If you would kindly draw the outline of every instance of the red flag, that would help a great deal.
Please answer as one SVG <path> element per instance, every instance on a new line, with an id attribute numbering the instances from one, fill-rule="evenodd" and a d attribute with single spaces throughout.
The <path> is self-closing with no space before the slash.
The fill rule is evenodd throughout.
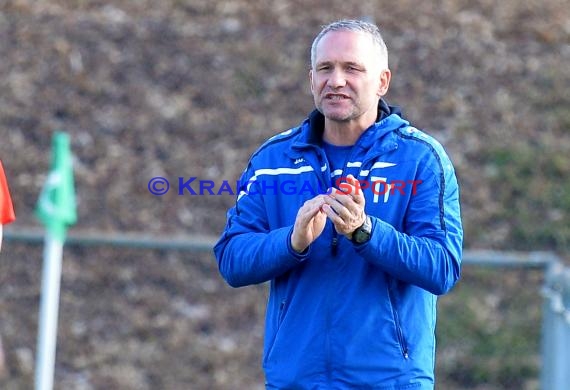
<path id="1" fill-rule="evenodd" d="M 7 182 L 2 164 L 0 160 L 0 225 L 4 225 L 12 222 L 16 219 L 14 210 Z"/>

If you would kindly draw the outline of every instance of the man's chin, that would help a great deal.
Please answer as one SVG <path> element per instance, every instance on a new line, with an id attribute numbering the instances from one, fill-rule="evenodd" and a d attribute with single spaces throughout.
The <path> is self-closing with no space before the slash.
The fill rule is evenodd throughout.
<path id="1" fill-rule="evenodd" d="M 352 111 L 346 108 L 342 109 L 339 107 L 334 107 L 326 106 L 320 108 L 319 111 L 328 119 L 336 121 L 341 121 L 341 122 L 349 120 L 352 114 Z"/>
<path id="2" fill-rule="evenodd" d="M 339 122 L 346 122 L 350 121 L 352 117 L 350 114 L 333 111 L 324 111 L 323 114 L 327 119 L 332 121 Z"/>

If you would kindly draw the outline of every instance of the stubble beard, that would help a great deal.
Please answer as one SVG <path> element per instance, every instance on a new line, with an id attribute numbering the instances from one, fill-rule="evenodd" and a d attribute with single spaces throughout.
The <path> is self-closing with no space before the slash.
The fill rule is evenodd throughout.
<path id="1" fill-rule="evenodd" d="M 348 122 L 358 117 L 359 115 L 357 106 L 352 101 L 350 107 L 342 110 L 343 111 L 330 107 L 325 110 L 325 104 L 321 101 L 317 105 L 317 109 L 329 120 L 336 122 L 342 122 L 340 123 Z"/>

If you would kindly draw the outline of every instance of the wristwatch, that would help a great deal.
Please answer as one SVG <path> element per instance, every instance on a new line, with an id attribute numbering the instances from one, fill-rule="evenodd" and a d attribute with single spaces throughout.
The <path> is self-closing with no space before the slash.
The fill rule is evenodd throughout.
<path id="1" fill-rule="evenodd" d="M 353 243 L 358 244 L 362 244 L 370 240 L 371 236 L 372 226 L 371 220 L 369 216 L 367 216 L 364 222 L 361 226 L 354 230 L 353 234 L 351 239 Z"/>

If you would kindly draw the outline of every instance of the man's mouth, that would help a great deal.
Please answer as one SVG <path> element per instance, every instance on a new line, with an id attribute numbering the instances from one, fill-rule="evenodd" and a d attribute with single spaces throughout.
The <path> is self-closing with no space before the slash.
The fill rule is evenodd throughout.
<path id="1" fill-rule="evenodd" d="M 350 97 L 346 95 L 342 94 L 326 94 L 325 97 L 325 99 L 335 101 L 339 101 L 349 99 Z"/>

